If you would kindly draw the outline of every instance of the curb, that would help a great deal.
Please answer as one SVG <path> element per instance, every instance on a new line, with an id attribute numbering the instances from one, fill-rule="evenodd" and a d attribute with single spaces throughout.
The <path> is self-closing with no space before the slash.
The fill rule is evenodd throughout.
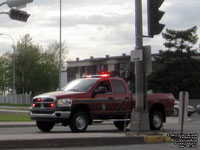
<path id="1" fill-rule="evenodd" d="M 172 140 L 170 136 L 164 135 L 155 135 L 153 136 L 144 136 L 144 142 L 147 143 L 168 143 L 172 142 Z"/>
<path id="2" fill-rule="evenodd" d="M 165 135 L 155 135 L 147 136 L 149 135 L 133 136 L 128 136 L 124 134 L 117 135 L 115 136 L 112 135 L 111 137 L 109 133 L 108 133 L 101 135 L 96 135 L 88 137 L 87 135 L 83 133 L 79 133 L 78 136 L 71 137 L 55 138 L 47 137 L 49 138 L 41 137 L 43 138 L 33 139 L 25 139 L 18 137 L 20 138 L 12 139 L 4 139 L 6 140 L 1 139 L 0 142 L 0 149 L 15 149 L 36 148 L 47 148 L 76 147 L 86 147 L 103 146 L 124 145 L 144 144 L 155 143 L 162 143 L 171 142 L 171 138 Z M 74 135 L 76 134 L 72 134 L 72 136 Z"/>

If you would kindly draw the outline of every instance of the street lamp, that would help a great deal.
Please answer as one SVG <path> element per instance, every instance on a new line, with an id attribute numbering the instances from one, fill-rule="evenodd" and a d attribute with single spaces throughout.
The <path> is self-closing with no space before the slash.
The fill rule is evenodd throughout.
<path id="1" fill-rule="evenodd" d="M 15 87 L 15 42 L 13 38 L 10 34 L 2 33 L 0 33 L 0 35 L 5 35 L 10 37 L 13 43 L 13 94 L 17 93 L 16 92 Z M 14 95 L 14 99 L 15 101 L 15 97 Z"/>

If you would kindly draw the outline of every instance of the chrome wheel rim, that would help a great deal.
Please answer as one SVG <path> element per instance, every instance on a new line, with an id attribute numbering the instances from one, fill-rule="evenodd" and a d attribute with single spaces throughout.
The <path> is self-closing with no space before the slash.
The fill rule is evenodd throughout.
<path id="1" fill-rule="evenodd" d="M 86 120 L 84 116 L 78 116 L 76 119 L 76 126 L 79 130 L 83 130 L 86 126 Z"/>
<path id="2" fill-rule="evenodd" d="M 153 118 L 153 123 L 156 128 L 160 127 L 162 123 L 162 122 L 161 118 L 157 115 L 156 114 Z"/>

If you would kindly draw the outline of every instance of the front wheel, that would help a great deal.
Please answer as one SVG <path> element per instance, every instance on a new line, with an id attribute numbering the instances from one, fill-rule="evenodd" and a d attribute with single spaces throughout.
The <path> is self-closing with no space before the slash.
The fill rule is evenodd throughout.
<path id="1" fill-rule="evenodd" d="M 163 123 L 163 114 L 159 111 L 154 111 L 154 112 L 150 114 L 150 126 L 151 130 L 158 130 L 162 127 Z"/>
<path id="2" fill-rule="evenodd" d="M 52 128 L 53 130 L 53 128 L 55 124 L 54 122 L 48 121 L 36 121 L 36 124 L 39 129 L 44 132 L 49 132 Z"/>
<path id="3" fill-rule="evenodd" d="M 86 130 L 88 126 L 88 117 L 86 113 L 84 112 L 76 112 L 72 114 L 69 125 L 71 130 L 74 132 L 82 132 L 86 131 Z"/>

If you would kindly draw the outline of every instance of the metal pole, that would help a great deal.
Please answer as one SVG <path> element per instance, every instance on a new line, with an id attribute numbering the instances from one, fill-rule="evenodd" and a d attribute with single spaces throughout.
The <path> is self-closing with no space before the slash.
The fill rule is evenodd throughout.
<path id="1" fill-rule="evenodd" d="M 185 91 L 183 91 L 182 105 L 182 110 L 181 123 L 181 134 L 183 134 L 183 129 L 184 121 L 185 117 L 184 119 L 185 113 L 184 115 L 185 111 Z"/>
<path id="2" fill-rule="evenodd" d="M 61 64 L 62 60 L 61 62 L 62 57 L 61 59 L 62 44 L 62 0 L 60 0 L 60 45 L 59 58 L 59 88 L 61 88 Z"/>
<path id="3" fill-rule="evenodd" d="M 4 2 L 0 4 L 1 7 L 3 5 L 8 3 L 5 2 Z"/>
<path id="4" fill-rule="evenodd" d="M 143 60 L 141 61 L 136 61 L 135 64 L 135 68 L 136 84 L 135 82 L 136 88 L 136 105 L 134 110 L 134 107 L 132 112 L 131 119 L 131 131 L 135 131 L 139 134 L 140 131 L 149 131 L 150 127 L 149 126 L 149 115 L 145 107 L 146 107 L 145 102 L 146 104 L 146 82 L 145 63 L 144 51 L 143 44 L 143 31 L 142 26 L 143 28 L 142 15 L 142 0 L 135 0 L 135 40 L 135 50 L 142 50 L 143 56 Z"/>

